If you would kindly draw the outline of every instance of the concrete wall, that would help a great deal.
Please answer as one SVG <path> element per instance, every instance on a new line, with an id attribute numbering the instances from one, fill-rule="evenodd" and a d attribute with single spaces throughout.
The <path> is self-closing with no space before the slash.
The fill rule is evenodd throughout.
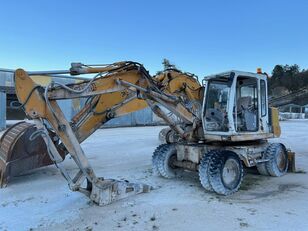
<path id="1" fill-rule="evenodd" d="M 166 125 L 166 124 L 162 119 L 152 112 L 152 110 L 148 107 L 144 109 L 118 118 L 113 119 L 107 122 L 104 126 L 105 127 L 111 127 L 130 126 L 134 126 L 155 125 Z M 169 115 L 169 111 L 163 107 L 160 108 L 165 112 L 165 113 Z M 170 117 L 174 120 L 176 120 L 176 118 L 174 115 Z"/>
<path id="2" fill-rule="evenodd" d="M 305 119 L 306 117 L 305 118 L 305 113 L 299 113 L 285 112 L 281 112 L 279 113 L 280 119 L 284 120 L 285 119 Z"/>
<path id="3" fill-rule="evenodd" d="M 107 122 L 104 126 L 105 127 L 111 127 L 130 126 L 135 126 L 150 125 L 154 124 L 153 118 L 153 114 L 150 108 L 145 108 L 145 109 L 132 113 L 129 114 L 121 117 L 115 118 Z"/>

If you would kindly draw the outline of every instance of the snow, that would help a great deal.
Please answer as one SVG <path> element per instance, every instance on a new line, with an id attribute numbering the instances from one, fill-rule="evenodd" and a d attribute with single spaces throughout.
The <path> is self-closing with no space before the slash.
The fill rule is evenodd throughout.
<path id="1" fill-rule="evenodd" d="M 308 190 L 308 177 L 304 171 L 308 171 L 307 141 L 308 120 L 291 120 L 281 122 L 282 130 L 282 136 L 280 140 L 296 152 L 297 167 L 300 171 L 280 178 L 266 177 L 255 174 L 246 174 L 241 190 L 230 197 L 222 197 L 215 194 L 205 192 L 201 186 L 196 173 L 184 173 L 182 177 L 174 179 L 164 179 L 153 175 L 151 168 L 151 157 L 154 150 L 158 145 L 158 133 L 164 127 L 145 127 L 100 129 L 87 140 L 82 145 L 97 175 L 107 178 L 125 179 L 135 182 L 144 182 L 152 185 L 155 189 L 149 193 L 141 194 L 118 201 L 108 206 L 100 207 L 90 203 L 88 198 L 82 194 L 70 191 L 64 179 L 54 165 L 32 171 L 24 176 L 17 177 L 11 181 L 8 187 L 0 190 L 0 230 L 119 230 L 264 230 L 307 230 L 308 224 L 308 202 L 307 198 Z M 66 167 L 70 172 L 77 171 L 69 157 L 65 162 Z"/>

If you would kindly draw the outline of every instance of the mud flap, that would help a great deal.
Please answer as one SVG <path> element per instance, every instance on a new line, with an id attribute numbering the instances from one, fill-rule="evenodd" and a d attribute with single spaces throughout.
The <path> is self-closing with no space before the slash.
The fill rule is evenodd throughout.
<path id="1" fill-rule="evenodd" d="M 288 166 L 288 172 L 296 172 L 295 157 L 295 152 L 290 151 L 292 150 L 287 150 L 288 156 L 289 165 Z"/>

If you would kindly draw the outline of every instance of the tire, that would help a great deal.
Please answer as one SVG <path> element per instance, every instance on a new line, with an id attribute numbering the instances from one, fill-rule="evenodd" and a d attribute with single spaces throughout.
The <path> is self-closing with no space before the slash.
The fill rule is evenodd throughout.
<path id="1" fill-rule="evenodd" d="M 171 129 L 169 128 L 166 128 L 162 129 L 159 133 L 159 134 L 158 138 L 161 144 L 165 144 L 168 143 L 166 144 L 170 143 L 168 137 L 170 135 Z"/>
<path id="2" fill-rule="evenodd" d="M 270 175 L 275 177 L 279 177 L 284 175 L 287 173 L 289 161 L 288 160 L 288 156 L 287 151 L 284 145 L 279 143 L 271 143 L 266 150 L 264 157 L 269 160 L 268 161 L 264 163 L 269 174 Z"/>
<path id="3" fill-rule="evenodd" d="M 209 181 L 209 171 L 208 171 L 210 163 L 211 156 L 217 152 L 214 150 L 213 150 L 209 152 L 204 154 L 200 162 L 199 169 L 199 179 L 201 184 L 207 191 L 212 192 L 213 192 L 213 189 Z"/>
<path id="4" fill-rule="evenodd" d="M 159 176 L 160 174 L 158 169 L 157 160 L 161 152 L 162 149 L 163 151 L 164 147 L 165 145 L 166 147 L 166 144 L 162 144 L 156 148 L 152 156 L 152 167 L 154 175 L 155 175 Z"/>
<path id="5" fill-rule="evenodd" d="M 265 163 L 263 162 L 264 163 L 260 163 L 256 165 L 258 171 L 260 175 L 269 176 L 269 174 L 266 167 Z"/>
<path id="6" fill-rule="evenodd" d="M 171 163 L 173 158 L 176 158 L 176 149 L 174 145 L 170 144 L 163 144 L 158 147 L 154 152 L 152 159 L 153 168 L 153 172 L 154 172 L 163 177 L 168 178 L 174 178 L 177 174 L 177 167 L 171 165 L 173 164 Z"/>
<path id="7" fill-rule="evenodd" d="M 170 128 L 166 128 L 162 129 L 159 133 L 159 142 L 162 144 L 170 144 L 175 143 L 180 140 L 180 137 Z"/>
<path id="8" fill-rule="evenodd" d="M 210 163 L 208 171 L 209 175 L 209 181 L 212 188 L 215 193 L 222 195 L 230 195 L 238 191 L 242 182 L 243 178 L 244 171 L 242 162 L 238 156 L 234 153 L 230 151 L 226 151 L 222 150 L 222 151 L 217 150 L 210 158 Z"/>

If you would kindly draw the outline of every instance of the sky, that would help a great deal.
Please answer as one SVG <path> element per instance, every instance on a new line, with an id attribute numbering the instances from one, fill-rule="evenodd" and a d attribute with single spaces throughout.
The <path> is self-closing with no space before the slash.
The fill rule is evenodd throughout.
<path id="1" fill-rule="evenodd" d="M 270 73 L 276 64 L 297 64 L 302 68 L 308 68 L 308 1 L 302 0 L 261 0 L 255 1 L 243 0 L 223 1 L 219 0 L 205 1 L 130 0 L 105 1 L 55 0 L 51 1 L 33 0 L 22 1 L 12 0 L 0 0 L 0 68 L 23 68 L 27 70 L 57 70 L 68 69 L 71 62 L 81 62 L 87 64 L 111 63 L 116 61 L 129 60 L 140 62 L 153 74 L 162 69 L 162 61 L 165 57 L 182 70 L 197 74 L 200 77 L 233 69 L 254 72 L 258 66 Z"/>

